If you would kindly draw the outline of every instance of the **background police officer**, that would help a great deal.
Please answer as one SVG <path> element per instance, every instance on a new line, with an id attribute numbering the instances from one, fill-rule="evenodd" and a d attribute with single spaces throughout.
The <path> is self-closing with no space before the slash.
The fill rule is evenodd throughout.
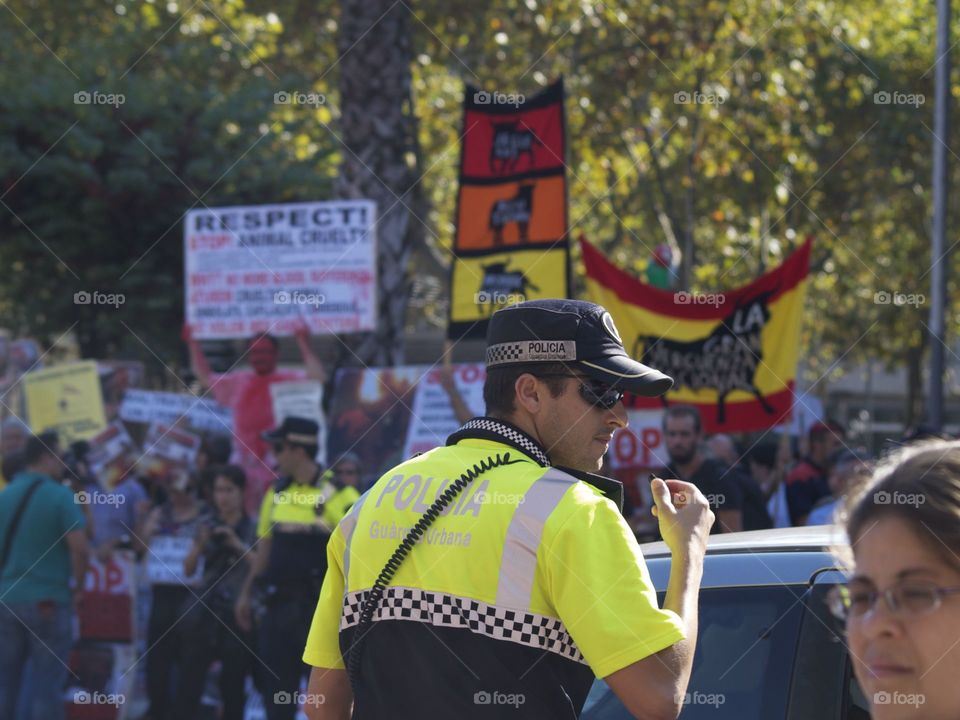
<path id="1" fill-rule="evenodd" d="M 446 444 L 389 470 L 355 505 L 338 527 L 328 545 L 328 570 L 304 655 L 312 670 L 309 693 L 325 700 L 306 709 L 311 718 L 354 718 L 458 717 L 578 718 L 594 676 L 603 677 L 633 715 L 644 718 L 675 718 L 680 711 L 692 666 L 697 630 L 697 598 L 707 537 L 714 519 L 705 497 L 691 483 L 654 479 L 651 489 L 661 533 L 672 554 L 671 574 L 662 610 L 635 538 L 620 513 L 622 485 L 596 474 L 615 430 L 628 424 L 621 391 L 658 396 L 671 387 L 672 379 L 628 357 L 611 316 L 599 305 L 571 300 L 541 300 L 513 305 L 493 315 L 487 337 L 485 397 L 487 417 L 469 420 Z M 398 551 L 406 561 L 389 560 L 405 533 L 438 497 L 443 507 L 425 533 Z M 387 583 L 377 576 L 386 565 Z"/>
<path id="2" fill-rule="evenodd" d="M 331 472 L 324 473 L 314 459 L 318 449 L 318 424 L 310 419 L 287 417 L 279 428 L 263 434 L 264 439 L 272 443 L 280 478 L 263 499 L 257 529 L 258 542 L 251 568 L 242 587 L 235 609 L 237 622 L 246 632 L 252 629 L 251 597 L 254 582 L 261 578 L 265 585 L 265 608 L 259 627 L 260 686 L 269 720 L 291 720 L 296 714 L 296 702 L 305 668 L 300 656 L 326 569 L 326 546 L 333 529 L 359 495 L 356 489 L 334 480 Z"/>

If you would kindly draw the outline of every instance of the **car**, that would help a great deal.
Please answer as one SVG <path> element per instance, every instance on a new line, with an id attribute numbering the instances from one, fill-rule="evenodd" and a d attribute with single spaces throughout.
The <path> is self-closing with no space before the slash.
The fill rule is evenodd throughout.
<path id="1" fill-rule="evenodd" d="M 829 591 L 845 581 L 845 575 L 830 549 L 846 543 L 842 528 L 836 526 L 814 526 L 713 535 L 709 538 L 699 602 L 699 631 L 692 674 L 680 716 L 681 720 L 869 720 L 869 707 L 853 675 L 841 622 L 831 614 L 827 601 Z M 606 683 L 597 678 L 590 692 L 581 717 L 585 720 L 627 720 L 632 717 Z M 662 605 L 670 570 L 670 553 L 664 542 L 641 545 L 652 580 Z"/>

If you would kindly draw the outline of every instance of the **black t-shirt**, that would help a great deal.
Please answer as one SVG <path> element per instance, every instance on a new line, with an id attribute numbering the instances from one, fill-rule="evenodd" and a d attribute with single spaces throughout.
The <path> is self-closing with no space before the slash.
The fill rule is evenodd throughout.
<path id="1" fill-rule="evenodd" d="M 720 510 L 743 510 L 743 494 L 740 482 L 735 470 L 711 458 L 706 458 L 691 477 L 683 477 L 676 468 L 670 467 L 666 468 L 663 477 L 680 479 L 694 484 L 707 498 L 714 513 Z M 717 533 L 723 530 L 719 522 L 715 522 L 711 533 Z"/>

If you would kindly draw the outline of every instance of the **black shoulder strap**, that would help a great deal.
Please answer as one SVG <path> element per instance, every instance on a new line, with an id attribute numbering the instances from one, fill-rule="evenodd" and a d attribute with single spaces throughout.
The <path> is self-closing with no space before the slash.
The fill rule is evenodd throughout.
<path id="1" fill-rule="evenodd" d="M 14 536 L 22 518 L 25 513 L 26 508 L 33 494 L 42 483 L 43 478 L 36 480 L 25 492 L 16 508 L 12 517 L 5 536 L 2 552 L 0 552 L 0 577 L 2 577 L 9 555 L 11 549 Z"/>
<path id="2" fill-rule="evenodd" d="M 624 498 L 624 488 L 620 481 L 593 473 L 577 470 L 567 467 L 556 466 L 558 469 L 571 475 L 576 478 L 589 484 L 601 491 L 603 495 L 615 503 L 620 511 L 623 512 Z"/>

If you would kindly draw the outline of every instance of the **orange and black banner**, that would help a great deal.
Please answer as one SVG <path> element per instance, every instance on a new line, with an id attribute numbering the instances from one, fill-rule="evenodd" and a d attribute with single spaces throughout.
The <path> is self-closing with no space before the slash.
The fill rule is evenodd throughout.
<path id="1" fill-rule="evenodd" d="M 680 403 L 699 407 L 706 433 L 755 431 L 769 428 L 790 420 L 799 350 L 799 333 L 803 310 L 812 239 L 808 239 L 778 266 L 745 286 L 727 292 L 711 293 L 671 292 L 644 284 L 611 263 L 598 249 L 581 239 L 587 283 L 588 299 L 604 306 L 614 319 L 630 356 L 675 378 L 673 389 L 662 398 L 627 398 L 628 407 L 651 408 Z"/>
<path id="2" fill-rule="evenodd" d="M 452 339 L 485 336 L 487 321 L 494 311 L 507 305 L 538 298 L 568 297 L 570 285 L 567 198 L 565 171 L 566 145 L 562 79 L 532 98 L 466 87 L 456 225 L 451 272 L 451 297 L 448 336 Z"/>

